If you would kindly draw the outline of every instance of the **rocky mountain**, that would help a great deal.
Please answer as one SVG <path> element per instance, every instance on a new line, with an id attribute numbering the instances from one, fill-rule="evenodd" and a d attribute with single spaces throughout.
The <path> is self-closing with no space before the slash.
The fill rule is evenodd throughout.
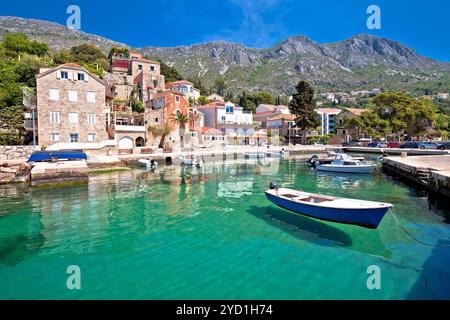
<path id="1" fill-rule="evenodd" d="M 340 89 L 381 87 L 387 89 L 403 89 L 408 90 L 433 85 L 438 90 L 448 90 L 450 86 L 450 63 L 441 62 L 421 56 L 414 50 L 395 41 L 371 35 L 362 34 L 340 42 L 323 44 L 316 42 L 305 36 L 297 36 L 291 37 L 269 48 L 263 49 L 250 48 L 239 44 L 218 41 L 188 46 L 166 47 L 146 47 L 141 49 L 142 53 L 153 58 L 160 58 L 167 63 L 174 66 L 187 78 L 198 78 L 208 87 L 212 87 L 217 79 L 221 78 L 225 80 L 228 90 L 233 92 L 266 90 L 278 94 L 291 94 L 297 81 L 301 79 L 307 79 L 322 89 Z M 0 35 L 9 32 L 23 32 L 38 40 L 48 43 L 52 49 L 57 50 L 85 42 L 93 43 L 108 51 L 111 46 L 124 46 L 126 45 L 102 37 L 68 29 L 55 23 L 12 17 L 0 17 Z"/>
<path id="2" fill-rule="evenodd" d="M 103 37 L 86 33 L 76 30 L 69 29 L 66 27 L 56 23 L 47 21 L 31 19 L 26 19 L 18 17 L 4 16 L 0 16 L 0 36 L 6 33 L 22 32 L 28 35 L 33 39 L 47 43 L 52 50 L 57 51 L 64 49 L 67 49 L 82 43 L 90 43 L 100 46 L 106 53 L 113 46 L 125 47 L 126 45 Z"/>

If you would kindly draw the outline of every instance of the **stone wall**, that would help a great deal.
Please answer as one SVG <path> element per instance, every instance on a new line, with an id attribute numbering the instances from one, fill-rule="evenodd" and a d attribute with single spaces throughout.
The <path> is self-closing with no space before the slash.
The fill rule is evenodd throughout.
<path id="1" fill-rule="evenodd" d="M 40 147 L 28 146 L 0 146 L 0 161 L 3 160 L 8 160 L 27 159 L 32 153 L 32 152 L 40 150 Z"/>

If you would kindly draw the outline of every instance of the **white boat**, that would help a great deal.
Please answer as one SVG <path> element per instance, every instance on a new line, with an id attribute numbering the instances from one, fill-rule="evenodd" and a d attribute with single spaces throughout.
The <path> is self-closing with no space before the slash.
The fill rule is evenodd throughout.
<path id="1" fill-rule="evenodd" d="M 180 159 L 183 165 L 190 166 L 195 166 L 199 167 L 203 165 L 204 163 L 203 158 L 200 156 L 189 156 L 191 157 L 180 156 Z"/>
<path id="2" fill-rule="evenodd" d="M 283 150 L 279 150 L 281 151 L 268 151 L 267 153 L 267 157 L 276 158 L 281 158 L 283 159 L 289 157 L 289 151 Z"/>
<path id="3" fill-rule="evenodd" d="M 302 215 L 322 220 L 361 226 L 368 228 L 377 228 L 386 213 L 393 204 L 362 200 L 336 197 L 305 192 L 290 189 L 278 188 L 276 184 L 272 182 L 270 185 L 270 189 L 265 192 L 267 199 L 280 207 Z"/>
<path id="4" fill-rule="evenodd" d="M 321 164 L 317 162 L 316 165 L 316 169 L 319 171 L 337 172 L 344 173 L 356 173 L 369 174 L 373 172 L 375 165 L 369 164 L 365 164 L 358 160 L 353 159 L 353 158 L 345 154 L 338 154 L 331 163 L 327 164 Z"/>
<path id="5" fill-rule="evenodd" d="M 253 153 L 247 152 L 248 153 L 244 153 L 245 158 L 248 159 L 261 159 L 266 157 L 265 153 L 255 153 L 257 152 Z"/>
<path id="6" fill-rule="evenodd" d="M 158 163 L 152 159 L 153 160 L 143 159 L 139 159 L 138 162 L 139 165 L 146 168 L 146 169 L 150 169 L 155 170 L 158 168 Z"/>

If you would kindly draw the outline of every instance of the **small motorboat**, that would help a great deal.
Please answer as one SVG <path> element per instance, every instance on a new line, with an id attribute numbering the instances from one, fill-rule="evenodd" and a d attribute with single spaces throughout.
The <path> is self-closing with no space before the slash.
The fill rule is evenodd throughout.
<path id="1" fill-rule="evenodd" d="M 270 185 L 270 189 L 265 192 L 267 199 L 280 207 L 298 214 L 322 220 L 340 223 L 356 225 L 372 229 L 376 229 L 386 213 L 393 205 L 389 203 L 383 203 L 370 201 L 336 197 L 311 193 L 283 188 L 278 188 L 276 184 L 272 182 Z"/>
<path id="2" fill-rule="evenodd" d="M 248 159 L 262 159 L 266 157 L 266 154 L 264 153 L 255 153 L 257 152 L 253 153 L 247 152 L 248 153 L 244 153 L 245 158 Z"/>
<path id="3" fill-rule="evenodd" d="M 267 153 L 267 157 L 275 158 L 279 158 L 284 159 L 288 157 L 289 157 L 290 154 L 289 151 L 283 150 L 279 150 L 281 151 L 268 151 Z"/>
<path id="4" fill-rule="evenodd" d="M 180 156 L 181 163 L 184 165 L 189 166 L 195 166 L 199 167 L 203 165 L 204 163 L 203 157 L 199 156 L 189 156 L 191 157 Z"/>
<path id="5" fill-rule="evenodd" d="M 145 159 L 139 159 L 138 162 L 140 166 L 144 167 L 149 170 L 156 170 L 158 167 L 158 163 L 152 159 L 151 160 Z"/>
<path id="6" fill-rule="evenodd" d="M 344 173 L 354 173 L 369 174 L 373 172 L 375 165 L 362 163 L 361 161 L 353 158 L 345 154 L 338 154 L 331 163 L 321 163 L 316 160 L 315 163 L 316 169 L 319 171 L 337 172 Z"/>

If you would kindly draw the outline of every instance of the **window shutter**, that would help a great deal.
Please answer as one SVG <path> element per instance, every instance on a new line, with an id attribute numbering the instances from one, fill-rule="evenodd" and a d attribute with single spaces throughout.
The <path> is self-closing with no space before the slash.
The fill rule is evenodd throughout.
<path id="1" fill-rule="evenodd" d="M 61 79 L 61 71 L 57 71 L 57 79 Z"/>
<path id="2" fill-rule="evenodd" d="M 88 76 L 85 72 L 84 77 L 84 81 L 87 82 L 88 80 Z"/>
<path id="3" fill-rule="evenodd" d="M 68 79 L 71 80 L 73 79 L 73 73 L 69 72 L 68 73 Z"/>

